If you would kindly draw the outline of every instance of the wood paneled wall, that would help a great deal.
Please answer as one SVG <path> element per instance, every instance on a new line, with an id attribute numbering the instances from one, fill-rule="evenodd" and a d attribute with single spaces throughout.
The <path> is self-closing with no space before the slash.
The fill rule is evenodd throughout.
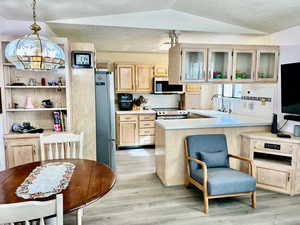
<path id="1" fill-rule="evenodd" d="M 76 69 L 72 68 L 71 83 L 72 84 L 71 99 L 72 104 L 71 111 L 73 115 L 72 118 L 72 130 L 77 133 L 84 132 L 84 158 L 89 159 L 96 160 L 96 126 L 95 95 L 95 90 L 94 69 Z M 77 50 L 86 51 L 91 51 L 95 52 L 94 44 L 88 43 L 71 43 L 71 51 Z"/>

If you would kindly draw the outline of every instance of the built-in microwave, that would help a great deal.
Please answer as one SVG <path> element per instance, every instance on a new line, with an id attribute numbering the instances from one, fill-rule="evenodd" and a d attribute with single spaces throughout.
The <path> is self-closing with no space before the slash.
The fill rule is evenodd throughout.
<path id="1" fill-rule="evenodd" d="M 157 77 L 153 78 L 153 92 L 156 94 L 180 94 L 184 93 L 183 86 L 184 85 L 173 85 L 168 83 L 168 78 L 166 77 Z"/>

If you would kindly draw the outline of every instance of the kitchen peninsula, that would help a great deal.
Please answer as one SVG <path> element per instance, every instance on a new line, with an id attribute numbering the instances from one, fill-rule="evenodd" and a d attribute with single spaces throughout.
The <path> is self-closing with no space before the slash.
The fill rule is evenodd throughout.
<path id="1" fill-rule="evenodd" d="M 176 120 L 156 120 L 155 149 L 156 172 L 163 184 L 167 186 L 179 185 L 183 185 L 186 172 L 186 167 L 184 157 L 184 140 L 188 135 L 209 134 L 226 134 L 229 153 L 240 155 L 241 151 L 241 133 L 250 132 L 266 132 L 270 130 L 271 120 L 267 119 L 253 117 L 234 114 L 229 114 L 217 111 L 209 110 L 189 110 L 190 113 L 199 115 L 199 116 L 204 118 L 195 118 Z M 233 159 L 230 163 L 233 168 L 239 168 L 239 163 Z"/>

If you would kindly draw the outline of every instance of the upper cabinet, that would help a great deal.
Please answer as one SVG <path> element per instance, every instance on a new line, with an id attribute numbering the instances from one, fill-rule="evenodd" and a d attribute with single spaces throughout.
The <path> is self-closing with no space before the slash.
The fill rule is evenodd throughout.
<path id="1" fill-rule="evenodd" d="M 116 92 L 119 93 L 152 93 L 153 65 L 144 65 L 124 64 L 116 64 L 115 69 L 115 84 Z"/>
<path id="2" fill-rule="evenodd" d="M 208 52 L 208 79 L 209 81 L 218 82 L 223 81 L 223 82 L 232 80 L 231 79 L 232 73 L 232 53 L 233 53 L 232 49 L 222 49 L 211 48 Z"/>
<path id="3" fill-rule="evenodd" d="M 279 54 L 278 50 L 258 50 L 257 52 L 256 71 L 256 80 L 259 81 L 277 81 L 278 74 Z"/>
<path id="4" fill-rule="evenodd" d="M 279 46 L 258 46 L 236 45 L 218 45 L 184 44 L 177 44 L 169 49 L 169 83 L 174 84 L 220 82 L 218 83 L 234 82 L 238 83 L 249 82 L 272 82 L 277 81 L 279 50 Z"/>
<path id="5" fill-rule="evenodd" d="M 182 71 L 181 80 L 184 82 L 204 82 L 206 81 L 207 61 L 207 50 L 203 48 L 204 49 L 201 48 L 197 49 L 183 49 L 182 52 Z"/>
<path id="6" fill-rule="evenodd" d="M 153 81 L 152 83 L 153 77 L 153 66 L 149 65 L 136 65 L 135 82 L 135 92 L 140 93 L 151 93 L 152 91 Z"/>
<path id="7" fill-rule="evenodd" d="M 165 65 L 155 65 L 154 68 L 154 76 L 157 77 L 167 77 L 168 75 L 168 67 Z"/>
<path id="8" fill-rule="evenodd" d="M 116 91 L 119 92 L 123 93 L 132 92 L 135 90 L 135 81 L 134 83 L 135 77 L 135 67 L 134 65 L 118 64 L 117 63 L 115 72 L 116 80 Z"/>
<path id="9" fill-rule="evenodd" d="M 233 55 L 233 80 L 240 82 L 248 82 L 253 80 L 254 79 L 255 65 L 255 61 L 256 51 L 254 50 L 245 50 L 235 49 Z"/>

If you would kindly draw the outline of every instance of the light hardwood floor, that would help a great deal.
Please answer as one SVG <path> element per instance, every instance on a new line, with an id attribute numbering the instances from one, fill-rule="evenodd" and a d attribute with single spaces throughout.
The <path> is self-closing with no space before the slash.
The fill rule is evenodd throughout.
<path id="1" fill-rule="evenodd" d="M 287 195 L 266 191 L 259 189 L 257 192 L 257 209 L 252 209 L 249 205 L 249 197 L 238 197 L 234 198 L 210 200 L 210 213 L 205 215 L 202 211 L 202 197 L 200 191 L 193 188 L 187 189 L 181 186 L 167 188 L 163 186 L 155 175 L 154 154 L 154 149 L 125 150 L 117 152 L 117 167 L 118 181 L 114 189 L 111 193 L 104 198 L 98 201 L 84 210 L 83 225 L 173 225 L 246 225 L 300 225 L 300 196 L 291 197 Z M 66 215 L 64 225 L 75 224 L 75 220 L 74 216 Z"/>

